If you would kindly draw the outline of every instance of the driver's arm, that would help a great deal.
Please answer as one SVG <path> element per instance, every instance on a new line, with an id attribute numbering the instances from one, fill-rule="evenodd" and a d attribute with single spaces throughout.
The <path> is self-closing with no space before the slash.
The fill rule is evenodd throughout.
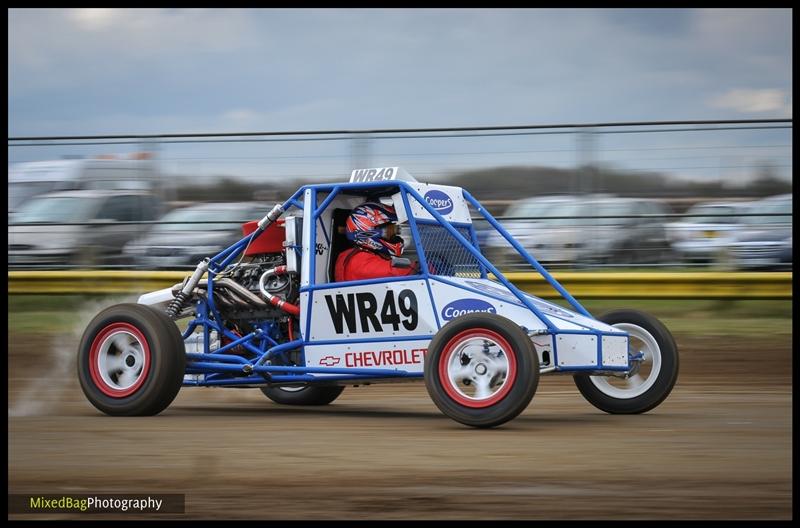
<path id="1" fill-rule="evenodd" d="M 348 275 L 359 277 L 356 279 L 352 278 L 348 280 L 358 280 L 389 277 L 394 276 L 405 276 L 418 273 L 415 266 L 403 268 L 392 266 L 391 260 L 382 258 L 365 252 L 362 252 L 350 261 L 348 265 L 349 271 Z"/>

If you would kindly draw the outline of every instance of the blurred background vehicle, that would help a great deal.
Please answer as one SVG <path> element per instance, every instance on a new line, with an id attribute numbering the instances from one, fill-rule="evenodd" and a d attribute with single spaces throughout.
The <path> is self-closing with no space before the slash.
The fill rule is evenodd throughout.
<path id="1" fill-rule="evenodd" d="M 529 140 L 513 131 L 498 132 L 496 145 L 470 144 L 477 141 L 470 134 L 442 137 L 418 129 L 413 146 L 403 138 L 360 130 L 344 141 L 320 141 L 310 132 L 291 133 L 280 139 L 267 132 L 264 138 L 186 137 L 129 140 L 136 150 L 153 152 L 157 159 L 104 158 L 96 153 L 100 139 L 72 138 L 60 147 L 45 137 L 37 141 L 21 138 L 9 140 L 9 151 L 19 161 L 9 165 L 9 211 L 47 189 L 67 187 L 150 190 L 171 208 L 204 203 L 273 203 L 282 201 L 302 184 L 346 180 L 352 168 L 406 162 L 422 181 L 464 187 L 539 260 L 558 269 L 685 269 L 710 263 L 733 269 L 732 243 L 749 241 L 738 236 L 744 228 L 743 204 L 791 191 L 791 164 L 782 162 L 791 146 L 791 124 L 744 123 L 741 129 L 759 130 L 746 146 L 734 140 L 736 128 L 708 129 L 687 146 L 683 131 L 656 122 L 632 126 L 621 135 L 610 126 L 579 127 L 567 134 L 550 125 L 536 132 L 537 146 L 532 152 L 519 143 Z M 139 247 L 108 261 L 169 268 L 186 265 L 188 247 L 170 241 L 155 244 L 149 256 Z M 485 221 L 475 218 L 476 242 L 499 268 L 529 269 Z M 472 153 L 481 160 L 461 166 L 441 156 Z M 762 241 L 763 229 L 758 229 L 753 242 L 764 242 L 762 250 L 773 245 L 789 247 L 789 236 L 776 241 Z M 522 155 L 526 159 L 502 165 L 491 156 Z M 160 264 L 175 247 L 183 255 L 177 264 Z M 658 169 L 644 163 L 653 152 L 662 158 Z M 749 153 L 740 161 L 729 161 L 722 153 Z M 695 159 L 714 161 L 703 165 L 681 165 Z M 117 137 L 103 137 L 108 144 L 118 144 Z M 259 151 L 268 139 L 270 151 Z M 536 153 L 537 164 L 532 166 L 531 153 Z M 140 261 L 142 256 L 153 257 L 152 262 Z M 24 269 L 24 264 L 13 264 L 14 269 Z"/>
<path id="2" fill-rule="evenodd" d="M 731 253 L 734 266 L 741 269 L 791 269 L 793 264 L 792 249 L 792 194 L 785 194 L 767 198 L 753 203 L 748 210 L 749 215 L 746 220 L 731 246 Z"/>
<path id="3" fill-rule="evenodd" d="M 548 196 L 534 196 L 513 201 L 500 215 L 500 221 L 506 231 L 525 247 L 530 248 L 532 228 L 538 224 L 546 223 L 549 217 L 553 216 L 553 209 L 560 205 L 573 202 L 579 198 L 578 196 L 562 195 L 552 195 Z M 517 258 L 516 253 L 508 243 L 495 229 L 485 228 L 480 231 L 485 235 L 477 237 L 481 247 L 485 247 L 488 256 L 498 264 L 504 264 L 508 261 Z"/>
<path id="4" fill-rule="evenodd" d="M 671 211 L 666 204 L 650 199 L 638 199 L 596 194 L 591 195 L 561 196 L 522 200 L 510 205 L 503 217 L 509 217 L 501 223 L 539 262 L 552 267 L 606 265 L 631 265 L 661 262 L 669 258 L 670 248 L 664 227 L 664 218 Z M 522 260 L 510 246 L 499 237 L 493 237 L 488 243 L 501 265 L 511 269 L 524 266 Z M 524 215 L 532 217 L 513 219 Z"/>
<path id="5" fill-rule="evenodd" d="M 27 200 L 14 216 L 14 222 L 8 226 L 8 257 L 10 266 L 48 267 L 69 265 L 96 266 L 122 263 L 120 257 L 123 245 L 146 231 L 150 226 L 139 222 L 153 221 L 163 213 L 164 203 L 152 193 L 141 191 L 99 190 L 80 190 L 50 193 Z"/>
<path id="6" fill-rule="evenodd" d="M 679 221 L 667 223 L 665 227 L 673 250 L 677 259 L 684 264 L 700 263 L 705 264 L 715 263 L 724 264 L 729 258 L 728 254 L 742 224 L 748 220 L 740 215 L 748 211 L 750 202 L 716 201 L 698 203 L 688 209 L 685 214 L 685 218 Z"/>
<path id="7" fill-rule="evenodd" d="M 91 189 L 138 190 L 148 191 L 158 196 L 164 201 L 168 199 L 165 181 L 161 179 L 156 162 L 152 159 L 149 153 L 139 152 L 125 158 L 102 156 L 92 158 L 70 159 L 16 163 L 9 166 L 8 177 L 8 206 L 9 222 L 13 221 L 12 214 L 31 198 L 47 193 L 61 191 Z"/>
<path id="8" fill-rule="evenodd" d="M 199 261 L 220 251 L 231 245 L 243 237 L 242 224 L 247 221 L 260 219 L 270 209 L 267 205 L 253 202 L 230 202 L 226 203 L 206 203 L 175 209 L 159 219 L 159 223 L 142 236 L 129 242 L 123 249 L 125 259 L 137 267 L 148 268 L 168 268 L 173 269 L 194 268 Z"/>

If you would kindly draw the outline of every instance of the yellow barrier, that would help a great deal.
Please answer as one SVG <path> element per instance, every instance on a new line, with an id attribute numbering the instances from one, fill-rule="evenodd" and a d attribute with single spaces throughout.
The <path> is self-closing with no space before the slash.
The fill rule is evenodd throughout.
<path id="1" fill-rule="evenodd" d="M 552 275 L 577 299 L 605 298 L 662 299 L 669 298 L 682 299 L 792 299 L 792 272 L 636 272 L 560 272 Z M 171 286 L 182 281 L 191 271 L 8 271 L 8 294 L 98 294 L 143 293 Z M 543 298 L 559 298 L 558 294 L 538 273 L 509 273 L 505 276 L 524 291 Z"/>
<path id="2" fill-rule="evenodd" d="M 552 274 L 572 296 L 578 299 L 595 298 L 622 298 L 645 299 L 651 298 L 670 299 L 792 299 L 792 272 L 647 272 L 601 273 L 566 272 Z M 559 297 L 556 291 L 537 273 L 507 273 L 506 277 L 522 290 L 543 298 Z"/>
<path id="3" fill-rule="evenodd" d="M 113 271 L 101 271 L 82 270 L 78 271 L 8 271 L 9 294 L 96 294 L 143 293 L 168 287 L 180 282 L 192 272 L 176 271 L 129 271 L 125 270 Z"/>

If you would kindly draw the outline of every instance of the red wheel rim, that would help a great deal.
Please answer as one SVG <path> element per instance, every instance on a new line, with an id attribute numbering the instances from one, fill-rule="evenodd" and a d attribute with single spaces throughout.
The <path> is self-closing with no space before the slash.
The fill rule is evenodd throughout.
<path id="1" fill-rule="evenodd" d="M 498 333 L 487 329 L 471 329 L 460 332 L 447 343 L 440 357 L 438 371 L 443 388 L 449 397 L 459 404 L 471 408 L 484 408 L 495 404 L 501 400 L 510 392 L 517 375 L 517 364 L 515 352 L 505 338 Z M 505 366 L 505 374 L 501 385 L 488 395 L 480 394 L 476 397 L 466 394 L 458 385 L 459 380 L 466 378 L 475 384 L 477 393 L 486 392 L 485 384 L 495 375 L 502 372 Z M 476 342 L 490 342 L 489 347 L 498 347 L 502 353 L 492 360 L 492 356 L 481 355 L 473 352 L 469 362 L 465 363 L 464 355 L 470 356 L 466 348 L 478 346 Z"/>
<path id="2" fill-rule="evenodd" d="M 118 322 L 109 325 L 97 334 L 91 345 L 89 355 L 89 369 L 91 378 L 97 388 L 104 394 L 113 398 L 123 398 L 134 394 L 142 385 L 146 379 L 150 369 L 151 357 L 149 346 L 143 333 L 130 323 Z"/>

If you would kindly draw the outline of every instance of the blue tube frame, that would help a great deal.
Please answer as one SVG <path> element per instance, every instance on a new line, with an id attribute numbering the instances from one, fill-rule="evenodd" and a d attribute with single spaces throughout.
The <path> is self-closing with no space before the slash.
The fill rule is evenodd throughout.
<path id="1" fill-rule="evenodd" d="M 297 339 L 279 344 L 260 329 L 241 337 L 223 326 L 223 320 L 214 302 L 214 278 L 265 231 L 259 228 L 209 259 L 207 299 L 197 302 L 195 316 L 181 336 L 186 340 L 200 326 L 203 333 L 203 353 L 187 353 L 186 374 L 203 374 L 203 379 L 183 381 L 186 386 L 223 386 L 352 381 L 385 378 L 421 378 L 424 374 L 392 369 L 341 368 L 272 365 L 267 363 L 273 356 L 298 348 L 305 365 L 305 347 L 327 344 L 429 339 L 429 335 L 376 339 L 351 339 L 339 341 L 309 341 L 313 292 L 332 288 L 414 280 L 425 280 L 438 327 L 442 327 L 430 285 L 431 278 L 458 287 L 462 286 L 430 273 L 424 248 L 421 242 L 418 224 L 433 224 L 442 226 L 477 260 L 482 278 L 487 279 L 489 272 L 547 327 L 546 333 L 553 336 L 553 363 L 557 370 L 581 372 L 627 371 L 630 367 L 602 366 L 602 336 L 607 335 L 622 335 L 587 328 L 583 330 L 561 330 L 515 286 L 480 252 L 474 224 L 449 222 L 425 200 L 407 181 L 383 181 L 379 182 L 305 185 L 282 204 L 284 212 L 297 208 L 313 222 L 309 229 L 309 248 L 316 246 L 317 221 L 337 196 L 348 191 L 359 191 L 375 189 L 399 190 L 420 264 L 420 271 L 417 275 L 316 285 L 316 250 L 308 251 L 308 264 L 303 272 L 308 278 L 308 285 L 300 287 L 300 294 L 308 293 L 307 310 L 301 316 Z M 592 335 L 598 337 L 597 367 L 578 367 L 558 368 L 556 334 Z M 464 199 L 475 208 L 492 227 L 579 313 L 591 319 L 591 314 L 560 285 L 494 218 L 470 193 L 462 189 Z M 435 220 L 418 220 L 411 212 L 409 195 Z M 211 335 L 214 331 L 232 341 L 211 351 Z M 225 352 L 241 346 L 256 357 L 250 359 Z M 468 228 L 469 239 L 465 238 L 454 226 Z M 328 193 L 319 205 L 318 200 L 319 193 Z M 326 374 L 322 378 L 313 374 Z"/>

